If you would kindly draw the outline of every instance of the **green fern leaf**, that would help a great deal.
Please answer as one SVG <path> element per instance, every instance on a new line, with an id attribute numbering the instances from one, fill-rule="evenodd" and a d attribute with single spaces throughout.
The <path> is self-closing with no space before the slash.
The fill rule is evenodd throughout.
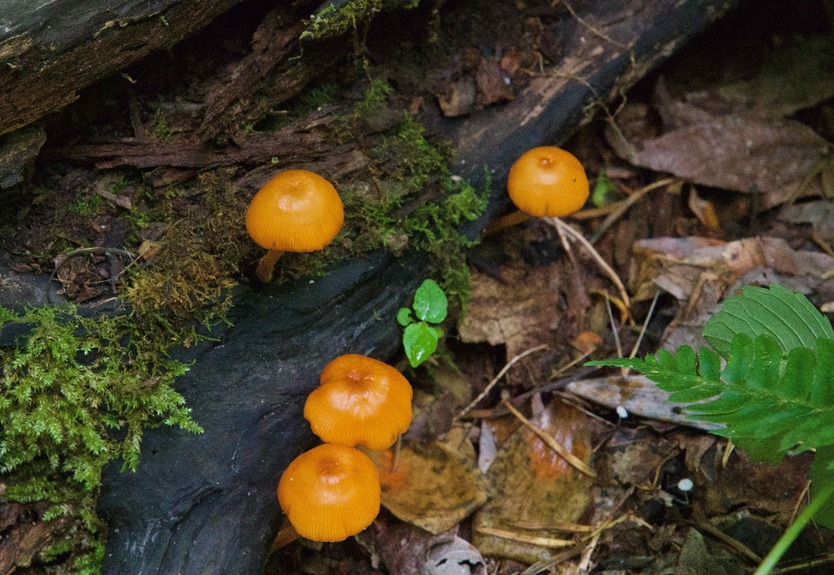
<path id="1" fill-rule="evenodd" d="M 776 338 L 785 353 L 800 347 L 813 348 L 817 339 L 834 339 L 834 332 L 829 321 L 818 311 L 804 295 L 774 284 L 767 288 L 752 286 L 743 287 L 741 294 L 725 299 L 721 309 L 708 320 L 704 328 L 704 336 L 710 344 L 722 357 L 727 358 L 730 352 L 730 344 L 737 333 L 744 333 L 754 338 L 761 334 L 769 334 Z"/>
<path id="2" fill-rule="evenodd" d="M 777 338 L 768 334 L 760 334 L 754 339 L 743 333 L 737 333 L 730 342 L 727 364 L 721 371 L 718 355 L 705 347 L 696 354 L 689 346 L 682 346 L 675 354 L 662 350 L 654 357 L 648 356 L 644 359 L 619 359 L 591 362 L 590 365 L 606 365 L 632 368 L 656 382 L 660 388 L 670 393 L 670 401 L 687 404 L 686 409 L 692 418 L 724 425 L 713 433 L 733 439 L 739 447 L 774 460 L 791 451 L 804 451 L 834 444 L 834 403 L 829 400 L 830 390 L 834 383 L 831 367 L 834 363 L 834 339 L 821 339 L 814 342 L 813 348 L 794 348 L 786 354 Z"/>
<path id="3" fill-rule="evenodd" d="M 811 488 L 812 496 L 816 497 L 819 492 L 827 485 L 834 483 L 834 445 L 829 445 L 818 449 L 809 471 L 809 477 L 811 480 Z M 829 528 L 834 528 L 834 498 L 827 500 L 817 512 L 814 519 L 819 523 Z"/>

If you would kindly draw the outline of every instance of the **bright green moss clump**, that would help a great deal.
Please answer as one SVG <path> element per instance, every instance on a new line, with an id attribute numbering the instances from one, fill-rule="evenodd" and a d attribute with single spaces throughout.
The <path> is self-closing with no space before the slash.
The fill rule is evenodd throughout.
<path id="1" fill-rule="evenodd" d="M 149 426 L 162 424 L 175 425 L 195 433 L 202 431 L 184 405 L 184 399 L 171 385 L 188 367 L 167 357 L 165 343 L 148 338 L 130 338 L 132 327 L 129 316 L 84 318 L 70 307 L 29 309 L 20 315 L 0 307 L 0 327 L 18 330 L 23 334 L 14 348 L 0 348 L 0 480 L 4 486 L 3 500 L 23 502 L 47 502 L 51 504 L 39 519 L 43 521 L 63 517 L 65 526 L 53 547 L 41 553 L 39 560 L 46 563 L 64 553 L 73 553 L 74 572 L 93 572 L 101 558 L 103 529 L 95 513 L 95 501 L 103 467 L 112 460 L 121 460 L 126 471 L 137 468 L 143 431 Z"/>
<path id="2" fill-rule="evenodd" d="M 439 277 L 443 288 L 459 309 L 464 308 L 469 296 L 469 271 L 465 259 L 465 249 L 476 243 L 461 235 L 460 226 L 463 222 L 475 220 L 482 214 L 488 203 L 491 181 L 487 172 L 482 190 L 476 189 L 467 181 L 452 174 L 449 167 L 452 150 L 443 145 L 429 140 L 422 125 L 409 115 L 405 115 L 396 133 L 384 139 L 372 154 L 381 178 L 385 177 L 386 201 L 375 206 L 367 201 L 361 210 L 369 228 L 377 230 L 385 247 L 397 252 L 407 247 L 429 253 L 432 257 L 433 275 Z M 440 199 L 422 203 L 412 208 L 406 204 L 414 196 L 425 195 L 427 189 Z"/>

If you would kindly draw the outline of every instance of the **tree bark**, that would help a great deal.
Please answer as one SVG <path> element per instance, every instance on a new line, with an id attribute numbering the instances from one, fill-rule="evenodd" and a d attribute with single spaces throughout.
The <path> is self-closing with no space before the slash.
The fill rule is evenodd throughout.
<path id="1" fill-rule="evenodd" d="M 114 73 L 160 49 L 168 48 L 200 29 L 241 0 L 118 0 L 110 2 L 97 2 L 93 0 L 61 0 L 49 2 L 34 2 L 30 0 L 5 0 L 0 18 L 0 126 L 0 135 L 14 131 L 58 110 L 77 99 L 80 90 Z"/>

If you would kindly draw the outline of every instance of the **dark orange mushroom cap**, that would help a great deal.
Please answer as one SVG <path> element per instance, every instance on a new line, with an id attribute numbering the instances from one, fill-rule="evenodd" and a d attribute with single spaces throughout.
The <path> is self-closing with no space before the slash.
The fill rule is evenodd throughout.
<path id="1" fill-rule="evenodd" d="M 507 186 L 509 197 L 520 211 L 538 217 L 563 217 L 575 212 L 582 208 L 590 193 L 589 183 L 583 166 L 575 156 L 563 149 L 550 146 L 543 146 L 528 150 L 514 163 L 509 172 Z"/>
<path id="2" fill-rule="evenodd" d="M 314 433 L 324 441 L 348 446 L 363 445 L 373 450 L 384 449 L 393 445 L 399 435 L 407 431 L 412 419 L 412 388 L 404 376 L 393 367 L 375 359 L 357 354 L 346 354 L 338 357 L 329 363 L 322 372 L 319 386 L 308 396 L 304 409 L 304 416 L 309 422 Z"/>
<path id="3" fill-rule="evenodd" d="M 342 201 L 332 184 L 322 177 L 310 171 L 294 169 L 281 172 L 266 183 L 254 196 L 246 213 L 245 224 L 252 239 L 263 248 L 283 252 L 309 252 L 321 249 L 332 241 L 341 229 L 344 221 L 344 210 Z"/>
<path id="4" fill-rule="evenodd" d="M 332 542 L 341 541 L 364 530 L 374 521 L 380 510 L 380 484 L 378 471 L 368 456 L 353 448 L 332 444 L 323 444 L 302 454 L 290 463 L 281 477 L 277 490 L 277 494 L 280 506 L 299 535 L 313 541 Z"/>

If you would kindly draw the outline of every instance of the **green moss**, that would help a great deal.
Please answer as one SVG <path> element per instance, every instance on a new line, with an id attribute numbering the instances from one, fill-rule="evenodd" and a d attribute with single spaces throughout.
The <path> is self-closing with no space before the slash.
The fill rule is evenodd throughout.
<path id="1" fill-rule="evenodd" d="M 159 140 L 164 142 L 170 140 L 174 135 L 174 129 L 169 124 L 166 115 L 161 106 L 157 108 L 151 121 L 150 129 L 150 133 Z"/>
<path id="2" fill-rule="evenodd" d="M 385 103 L 388 97 L 393 91 L 393 89 L 386 79 L 379 78 L 373 78 L 364 92 L 363 98 L 355 108 L 355 114 L 362 116 L 372 113 Z"/>
<path id="3" fill-rule="evenodd" d="M 299 103 L 297 107 L 294 111 L 295 115 L 302 115 L 314 111 L 327 104 L 333 102 L 339 91 L 339 87 L 331 83 L 325 83 L 306 90 L 299 98 Z"/>
<path id="4" fill-rule="evenodd" d="M 234 277 L 246 251 L 254 249 L 243 228 L 244 204 L 231 188 L 215 186 L 219 182 L 206 182 L 207 187 L 203 201 L 208 210 L 204 218 L 180 222 L 167 233 L 161 245 L 162 249 L 152 261 L 152 265 L 133 274 L 124 292 L 124 297 L 132 309 L 132 319 L 140 333 L 145 331 L 165 333 L 169 340 L 188 346 L 194 338 L 192 327 L 196 324 L 208 325 L 225 320 L 225 315 L 232 305 L 230 290 L 236 283 Z"/>
<path id="5" fill-rule="evenodd" d="M 370 153 L 373 163 L 371 168 L 380 184 L 375 192 L 351 190 L 345 196 L 348 216 L 359 220 L 350 223 L 362 232 L 354 239 L 353 246 L 362 250 L 384 248 L 399 254 L 409 248 L 432 254 L 433 274 L 452 299 L 454 308 L 464 309 L 469 296 L 469 274 L 464 251 L 474 244 L 462 236 L 459 229 L 462 222 L 475 220 L 487 206 L 490 182 L 487 174 L 484 188 L 478 191 L 466 181 L 453 176 L 449 168 L 452 149 L 442 143 L 430 141 L 422 125 L 409 115 L 405 115 L 396 133 L 383 139 Z"/>
<path id="6" fill-rule="evenodd" d="M 97 573 L 103 555 L 105 530 L 95 511 L 102 468 L 110 461 L 120 460 L 127 472 L 139 464 L 142 433 L 150 426 L 174 425 L 192 432 L 201 431 L 173 384 L 188 367 L 170 358 L 168 351 L 174 345 L 188 346 L 201 339 L 193 326 L 221 321 L 232 302 L 227 294 L 245 250 L 252 249 L 243 229 L 244 202 L 229 181 L 230 174 L 221 170 L 200 176 L 200 214 L 171 224 L 156 256 L 148 263 L 131 265 L 121 279 L 122 298 L 127 305 L 117 316 L 81 317 L 73 307 L 31 309 L 18 313 L 0 307 L 0 327 L 24 333 L 13 348 L 0 349 L 0 480 L 5 487 L 0 499 L 31 503 L 39 510 L 44 502 L 51 504 L 46 512 L 36 513 L 38 522 L 62 520 L 60 533 L 36 559 L 39 573 Z M 138 211 L 155 221 L 175 219 L 184 191 L 172 190 L 148 198 L 140 194 Z"/>
<path id="7" fill-rule="evenodd" d="M 77 215 L 83 217 L 91 217 L 95 216 L 108 206 L 108 202 L 102 197 L 98 195 L 87 195 L 89 196 L 78 197 L 73 203 L 68 206 L 68 209 Z"/>
<path id="8" fill-rule="evenodd" d="M 82 318 L 72 306 L 57 308 L 31 308 L 19 314 L 0 308 L 4 328 L 29 328 L 25 338 L 13 349 L 0 349 L 0 367 L 3 377 L 0 389 L 0 468 L 5 486 L 4 499 L 22 502 L 51 502 L 51 509 L 40 519 L 47 522 L 60 514 L 71 518 L 70 543 L 64 541 L 45 555 L 48 560 L 73 549 L 74 560 L 84 562 L 87 555 L 101 556 L 103 528 L 95 513 L 95 502 L 103 467 L 112 460 L 121 460 L 125 471 L 138 466 L 142 434 L 148 427 L 161 424 L 174 425 L 195 433 L 202 430 L 191 417 L 182 397 L 173 387 L 174 380 L 188 368 L 166 354 L 170 341 L 150 333 L 136 338 L 136 327 L 129 316 Z"/>
<path id="9" fill-rule="evenodd" d="M 301 39 L 319 39 L 338 36 L 348 33 L 356 33 L 361 28 L 365 28 L 370 20 L 383 9 L 384 0 L 347 0 L 341 7 L 337 7 L 334 3 L 330 3 L 313 14 L 308 22 L 308 28 L 301 34 Z"/>

